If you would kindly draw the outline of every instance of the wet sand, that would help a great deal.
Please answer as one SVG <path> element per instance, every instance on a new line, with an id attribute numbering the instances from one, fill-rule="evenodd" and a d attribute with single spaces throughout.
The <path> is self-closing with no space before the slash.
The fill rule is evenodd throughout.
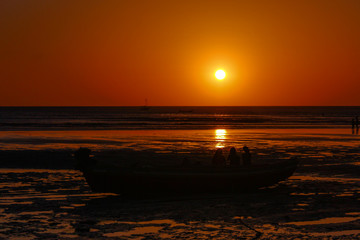
<path id="1" fill-rule="evenodd" d="M 141 199 L 112 194 L 102 194 L 92 193 L 79 171 L 67 169 L 25 169 L 20 166 L 16 169 L 0 169 L 0 238 L 29 239 L 111 238 L 116 239 L 358 239 L 360 235 L 360 148 L 359 136 L 347 133 L 348 130 L 332 130 L 285 131 L 251 132 L 233 133 L 228 131 L 224 136 L 214 135 L 212 140 L 207 141 L 201 134 L 196 141 L 186 144 L 187 135 L 177 134 L 171 135 L 150 135 L 159 148 L 152 151 L 168 156 L 178 152 L 182 145 L 189 151 L 193 149 L 210 154 L 211 147 L 222 145 L 226 151 L 230 145 L 240 146 L 245 143 L 253 150 L 257 161 L 266 161 L 296 157 L 301 158 L 301 163 L 294 175 L 287 181 L 282 182 L 275 186 L 248 193 L 221 195 L 214 194 L 200 195 L 150 197 Z M 140 137 L 133 136 L 134 142 L 128 141 L 126 149 L 119 147 L 116 151 L 129 153 L 129 144 L 136 148 L 145 148 L 137 142 Z M 181 142 L 185 139 L 175 151 L 173 142 Z M 98 147 L 98 153 L 111 149 Z M 66 149 L 70 152 L 74 145 L 67 145 Z M 152 148 L 148 139 L 147 151 Z M 26 145 L 22 144 L 22 149 L 26 149 Z M 46 151 L 40 147 L 37 151 Z M 58 147 L 53 149 L 61 152 Z M 166 140 L 173 139 L 171 143 Z"/>

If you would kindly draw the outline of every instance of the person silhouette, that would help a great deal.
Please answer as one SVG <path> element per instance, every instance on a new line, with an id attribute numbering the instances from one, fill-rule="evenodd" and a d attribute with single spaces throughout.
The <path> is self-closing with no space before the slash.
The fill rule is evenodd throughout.
<path id="1" fill-rule="evenodd" d="M 232 147 L 230 150 L 230 151 L 227 161 L 228 159 L 229 164 L 232 166 L 239 166 L 240 164 L 240 158 L 237 154 L 235 147 Z"/>
<path id="2" fill-rule="evenodd" d="M 224 155 L 223 157 L 222 149 L 220 148 L 218 149 L 217 149 L 214 156 L 213 157 L 212 161 L 212 165 L 217 166 L 224 166 L 226 165 L 226 161 Z"/>
<path id="3" fill-rule="evenodd" d="M 351 121 L 352 127 L 353 130 L 355 127 L 355 120 L 356 119 L 352 118 L 352 123 Z"/>
<path id="4" fill-rule="evenodd" d="M 243 164 L 244 166 L 248 166 L 251 165 L 251 154 L 248 147 L 246 146 L 243 147 L 244 153 L 242 154 Z"/>
<path id="5" fill-rule="evenodd" d="M 359 120 L 357 115 L 355 118 L 355 124 L 356 128 L 359 128 Z"/>

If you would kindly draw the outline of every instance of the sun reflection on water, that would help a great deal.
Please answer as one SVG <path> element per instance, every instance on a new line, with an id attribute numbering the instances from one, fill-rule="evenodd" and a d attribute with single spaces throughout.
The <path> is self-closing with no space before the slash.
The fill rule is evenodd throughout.
<path id="1" fill-rule="evenodd" d="M 216 146 L 214 147 L 219 148 L 224 148 L 225 146 L 224 141 L 225 143 L 225 139 L 227 139 L 226 134 L 227 136 L 227 131 L 224 129 L 216 129 L 215 132 L 215 136 Z"/>

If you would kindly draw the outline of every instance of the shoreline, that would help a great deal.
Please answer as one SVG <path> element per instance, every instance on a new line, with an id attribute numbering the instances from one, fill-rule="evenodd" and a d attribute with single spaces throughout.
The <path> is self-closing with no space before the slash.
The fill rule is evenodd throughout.
<path id="1" fill-rule="evenodd" d="M 104 155 L 109 154 L 115 159 L 125 159 L 129 161 L 139 159 L 150 159 L 160 158 L 163 163 L 168 160 L 179 161 L 184 158 L 194 159 L 211 159 L 217 148 L 223 148 L 224 154 L 228 154 L 229 149 L 234 146 L 239 152 L 245 144 L 250 148 L 255 159 L 263 160 L 267 158 L 286 159 L 295 156 L 299 158 L 330 156 L 335 154 L 332 150 L 337 148 L 346 149 L 352 155 L 356 153 L 356 148 L 359 144 L 360 136 L 349 132 L 349 129 L 269 129 L 263 130 L 251 129 L 244 130 L 219 129 L 215 130 L 139 130 L 135 131 L 131 130 L 125 131 L 120 130 L 106 131 L 97 130 L 91 131 L 23 131 L 0 132 L 0 167 L 27 168 L 32 166 L 36 168 L 65 169 L 72 169 L 75 165 L 73 157 L 74 151 L 80 147 L 88 147 L 95 155 Z"/>

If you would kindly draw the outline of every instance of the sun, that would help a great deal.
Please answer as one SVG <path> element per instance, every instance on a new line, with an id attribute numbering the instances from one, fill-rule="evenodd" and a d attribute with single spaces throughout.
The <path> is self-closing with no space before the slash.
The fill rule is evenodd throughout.
<path id="1" fill-rule="evenodd" d="M 224 79 L 226 75 L 225 71 L 221 70 L 217 70 L 215 73 L 215 77 L 219 80 L 223 80 Z"/>

